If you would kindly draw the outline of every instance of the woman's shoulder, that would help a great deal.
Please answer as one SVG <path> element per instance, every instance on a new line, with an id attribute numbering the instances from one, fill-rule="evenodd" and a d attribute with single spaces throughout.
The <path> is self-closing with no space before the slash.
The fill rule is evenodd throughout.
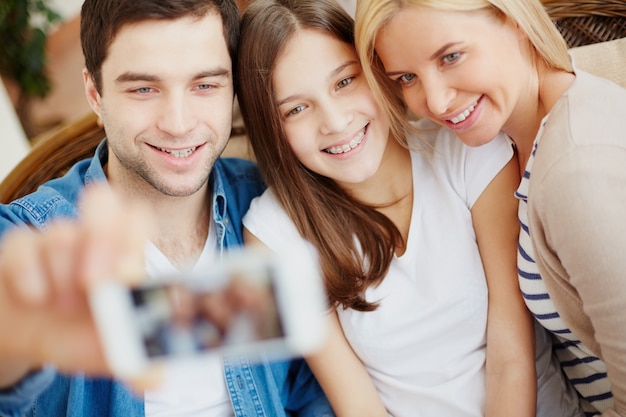
<path id="1" fill-rule="evenodd" d="M 278 253 L 284 253 L 290 246 L 302 240 L 297 230 L 295 225 L 277 198 L 273 190 L 269 187 L 264 193 L 253 200 L 248 211 L 243 219 L 244 227 L 269 248 Z"/>
<path id="2" fill-rule="evenodd" d="M 626 129 L 626 118 L 623 117 L 626 106 L 626 89 L 609 80 L 581 70 L 576 70 L 576 79 L 570 88 L 555 105 L 551 111 L 545 127 L 544 136 L 559 138 L 559 148 L 570 146 L 593 145 L 609 145 L 624 148 L 626 143 L 623 139 L 623 133 Z M 564 130 L 564 124 L 569 128 Z M 562 132 L 567 132 L 566 136 Z"/>
<path id="3" fill-rule="evenodd" d="M 573 90 L 579 93 L 582 92 L 594 92 L 600 89 L 603 93 L 607 92 L 615 95 L 622 96 L 626 95 L 626 88 L 619 84 L 614 80 L 607 78 L 576 68 L 575 70 L 576 80 L 573 86 Z"/>
<path id="4" fill-rule="evenodd" d="M 259 196 L 253 199 L 243 221 L 245 226 L 249 229 L 254 228 L 267 228 L 276 231 L 290 229 L 295 229 L 293 222 L 280 202 L 272 188 L 268 188 Z"/>
<path id="5" fill-rule="evenodd" d="M 262 194 L 252 200 L 248 214 L 252 213 L 256 214 L 267 215 L 274 213 L 278 211 L 284 211 L 276 196 L 272 188 L 267 188 Z"/>

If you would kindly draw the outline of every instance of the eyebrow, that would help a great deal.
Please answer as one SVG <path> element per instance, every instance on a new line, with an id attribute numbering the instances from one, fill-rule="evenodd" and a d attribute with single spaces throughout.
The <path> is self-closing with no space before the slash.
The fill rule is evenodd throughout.
<path id="1" fill-rule="evenodd" d="M 156 82 L 162 80 L 159 76 L 152 74 L 144 73 L 128 72 L 121 73 L 115 80 L 115 84 L 121 84 L 131 82 L 143 81 L 148 82 Z M 196 80 L 204 78 L 221 77 L 226 77 L 230 75 L 230 70 L 221 67 L 213 70 L 203 71 L 194 75 L 191 80 Z"/>
<path id="2" fill-rule="evenodd" d="M 434 60 L 446 50 L 451 47 L 461 43 L 462 42 L 449 42 L 444 45 L 431 55 L 429 59 Z M 395 71 L 391 72 L 386 72 L 386 76 L 392 77 L 397 75 L 401 75 L 406 73 L 406 71 Z"/>
<path id="3" fill-rule="evenodd" d="M 341 65 L 332 71 L 326 79 L 330 80 L 335 77 L 342 72 L 348 67 L 355 64 L 359 64 L 359 62 L 355 60 L 350 60 Z M 288 102 L 298 99 L 300 96 L 300 94 L 296 94 L 287 97 L 283 99 L 278 102 L 278 107 Z"/>
<path id="4" fill-rule="evenodd" d="M 431 55 L 430 60 L 434 60 L 437 56 L 441 55 L 443 52 L 449 48 L 458 44 L 462 42 L 450 42 L 448 43 L 447 43 L 436 51 L 436 52 Z"/>
<path id="5" fill-rule="evenodd" d="M 355 60 L 351 60 L 349 61 L 348 61 L 342 65 L 341 65 L 331 72 L 328 78 L 329 80 L 333 78 L 339 74 L 346 68 L 352 65 L 360 63 L 359 62 Z"/>

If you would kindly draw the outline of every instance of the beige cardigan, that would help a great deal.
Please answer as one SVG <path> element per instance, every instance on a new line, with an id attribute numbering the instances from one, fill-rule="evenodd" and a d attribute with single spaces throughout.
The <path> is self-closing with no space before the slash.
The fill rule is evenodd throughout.
<path id="1" fill-rule="evenodd" d="M 547 118 L 533 165 L 529 189 L 529 226 L 536 259 L 541 275 L 560 315 L 576 336 L 606 363 L 614 397 L 614 408 L 603 412 L 603 416 L 626 416 L 626 89 L 582 71 L 577 71 L 577 78 L 566 94 L 559 99 Z"/>

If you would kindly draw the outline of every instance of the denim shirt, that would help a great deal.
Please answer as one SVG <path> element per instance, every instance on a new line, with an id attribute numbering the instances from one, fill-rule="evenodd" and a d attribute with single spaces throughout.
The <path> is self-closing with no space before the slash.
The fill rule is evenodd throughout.
<path id="1" fill-rule="evenodd" d="M 110 416 L 115 417 L 145 416 L 143 399 L 133 394 L 120 381 L 57 373 L 52 366 L 39 371 L 31 373 L 14 386 L 0 391 L 0 416 L 12 417 L 31 416 L 60 417 Z M 225 380 L 236 417 L 277 417 L 284 416 L 325 417 L 334 415 L 321 389 L 304 360 L 249 362 L 245 356 L 224 358 Z M 33 193 L 6 205 L 0 205 L 0 236 L 11 227 L 29 225 L 43 230 L 51 220 L 62 217 L 75 217 L 77 213 L 77 200 L 86 185 L 107 180 L 102 166 L 108 161 L 108 151 L 105 139 L 97 148 L 96 157 L 79 162 L 72 167 L 65 176 L 49 181 Z M 225 249 L 243 244 L 242 219 L 252 199 L 263 191 L 264 186 L 256 165 L 249 161 L 231 158 L 216 160 L 211 176 L 213 218 L 217 232 L 217 246 L 220 253 Z"/>

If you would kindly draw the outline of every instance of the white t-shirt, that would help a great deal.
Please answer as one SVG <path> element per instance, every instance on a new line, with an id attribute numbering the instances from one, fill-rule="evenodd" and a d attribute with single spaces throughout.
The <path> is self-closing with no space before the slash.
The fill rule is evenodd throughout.
<path id="1" fill-rule="evenodd" d="M 165 377 L 163 383 L 155 390 L 146 391 L 144 395 L 146 417 L 230 417 L 234 415 L 224 379 L 222 355 L 216 354 L 208 354 L 193 358 L 181 358 L 167 365 L 165 369 Z M 154 277 L 161 274 L 175 274 L 180 272 L 154 244 L 149 243 L 146 249 L 146 269 L 149 276 Z M 216 260 L 216 240 L 214 228 L 210 228 L 209 235 L 202 253 L 198 261 L 190 270 L 195 273 L 205 270 Z"/>
<path id="2" fill-rule="evenodd" d="M 366 293 L 367 301 L 380 301 L 380 307 L 372 312 L 339 309 L 338 314 L 346 338 L 369 372 L 389 413 L 395 417 L 438 416 L 484 416 L 487 306 L 487 285 L 472 223 L 470 209 L 487 185 L 513 156 L 512 146 L 503 135 L 483 146 L 475 148 L 465 146 L 448 129 L 437 129 L 426 138 L 435 147 L 432 156 L 422 152 L 411 151 L 414 191 L 413 209 L 406 252 L 392 261 L 388 274 L 378 287 L 370 287 Z M 244 220 L 244 226 L 274 251 L 287 256 L 294 241 L 301 238 L 269 189 L 254 201 Z M 420 143 L 411 138 L 410 144 Z"/>

